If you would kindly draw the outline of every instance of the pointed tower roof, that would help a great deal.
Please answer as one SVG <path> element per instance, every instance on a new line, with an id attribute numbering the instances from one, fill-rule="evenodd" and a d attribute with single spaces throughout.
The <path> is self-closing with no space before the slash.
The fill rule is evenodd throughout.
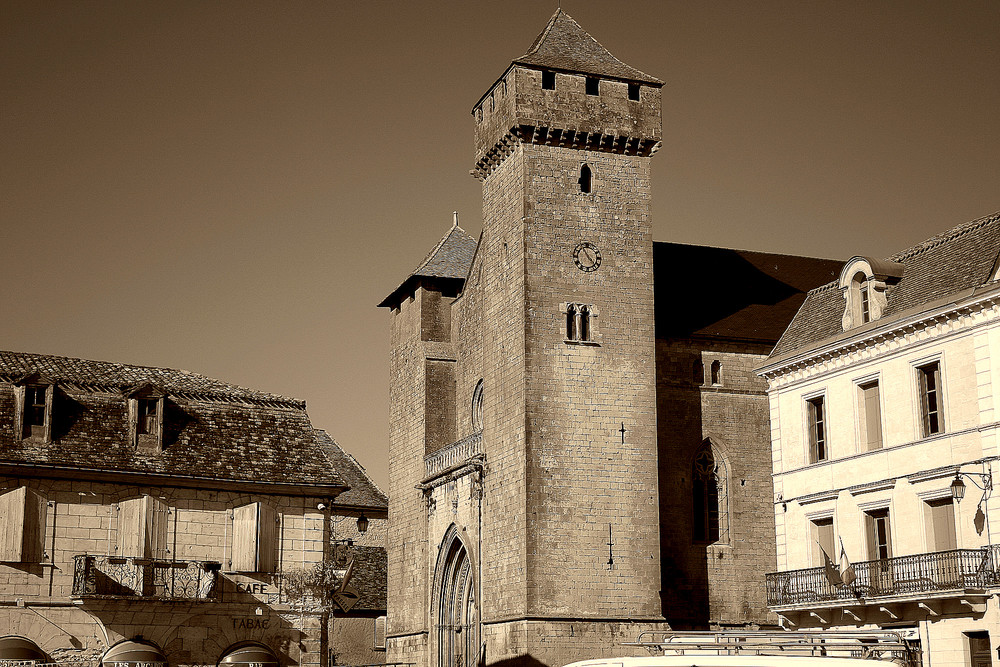
<path id="1" fill-rule="evenodd" d="M 659 85 L 663 82 L 636 69 L 620 61 L 588 33 L 571 17 L 558 8 L 542 32 L 537 37 L 524 55 L 514 60 L 514 64 L 590 74 L 606 77 Z"/>
<path id="2" fill-rule="evenodd" d="M 467 276 L 478 244 L 467 232 L 458 225 L 458 216 L 456 212 L 453 225 L 416 268 L 411 273 L 403 283 L 380 303 L 378 307 L 393 307 L 403 298 L 402 293 L 415 289 L 417 283 L 423 280 L 449 282 L 458 281 L 456 287 L 460 286 Z"/>

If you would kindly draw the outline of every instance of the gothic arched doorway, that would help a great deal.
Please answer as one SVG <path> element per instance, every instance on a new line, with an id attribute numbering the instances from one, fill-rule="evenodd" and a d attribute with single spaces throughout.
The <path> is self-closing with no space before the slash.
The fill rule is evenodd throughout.
<path id="1" fill-rule="evenodd" d="M 438 649 L 438 667 L 476 667 L 479 661 L 479 631 L 477 593 L 471 558 L 453 525 L 449 530 L 443 543 L 439 561 L 438 596 L 436 613 Z"/>

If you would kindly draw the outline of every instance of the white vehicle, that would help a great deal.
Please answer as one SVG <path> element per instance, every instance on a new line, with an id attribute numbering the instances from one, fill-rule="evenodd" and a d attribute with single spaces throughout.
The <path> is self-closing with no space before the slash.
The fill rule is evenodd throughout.
<path id="1" fill-rule="evenodd" d="M 644 647 L 658 654 L 651 657 L 625 657 L 587 660 L 573 663 L 566 667 L 880 667 L 919 667 L 919 657 L 902 634 L 895 632 L 832 631 L 828 632 L 759 631 L 687 632 L 656 631 L 642 633 L 637 640 L 626 645 Z"/>

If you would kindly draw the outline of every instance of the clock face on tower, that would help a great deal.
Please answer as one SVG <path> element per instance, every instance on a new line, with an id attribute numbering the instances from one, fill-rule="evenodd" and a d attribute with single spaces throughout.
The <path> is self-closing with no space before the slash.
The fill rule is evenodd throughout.
<path id="1" fill-rule="evenodd" d="M 573 256 L 575 264 L 581 271 L 588 272 L 592 272 L 597 270 L 601 264 L 602 258 L 600 251 L 596 246 L 588 242 L 582 242 L 575 247 L 573 252 Z"/>

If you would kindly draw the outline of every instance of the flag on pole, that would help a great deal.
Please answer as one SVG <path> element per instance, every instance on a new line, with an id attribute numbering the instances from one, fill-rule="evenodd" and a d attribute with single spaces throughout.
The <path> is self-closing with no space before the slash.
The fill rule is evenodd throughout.
<path id="1" fill-rule="evenodd" d="M 824 571 L 829 582 L 833 587 L 838 587 L 844 583 L 837 568 L 821 544 L 817 540 L 817 544 L 819 545 L 824 558 Z"/>
<path id="2" fill-rule="evenodd" d="M 842 537 L 840 539 L 841 549 L 839 567 L 840 577 L 844 585 L 849 585 L 855 581 L 856 575 L 854 567 L 849 560 L 844 547 Z"/>

